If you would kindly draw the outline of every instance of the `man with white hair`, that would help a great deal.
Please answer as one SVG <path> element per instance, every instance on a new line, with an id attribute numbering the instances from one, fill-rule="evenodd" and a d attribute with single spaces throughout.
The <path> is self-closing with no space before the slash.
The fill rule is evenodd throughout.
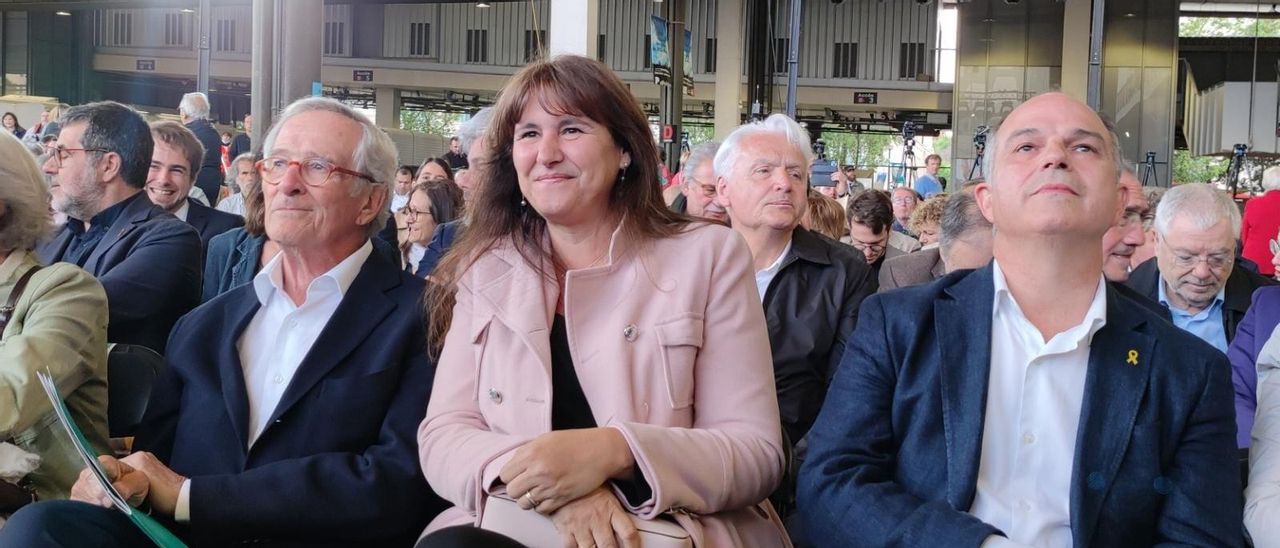
<path id="1" fill-rule="evenodd" d="M 1276 239 L 1280 228 L 1280 166 L 1274 166 L 1264 171 L 1262 183 L 1264 194 L 1248 201 L 1245 205 L 1240 234 L 1243 256 L 1257 264 L 1259 274 L 1270 277 L 1276 274 L 1275 268 L 1272 264 L 1273 255 L 1269 243 L 1272 239 Z"/>
<path id="2" fill-rule="evenodd" d="M 1149 211 L 1146 198 L 1141 188 L 1141 184 L 1131 170 L 1126 168 L 1121 173 L 1120 182 L 1127 190 L 1125 207 L 1113 226 L 1103 235 L 1102 244 L 1104 256 L 1103 271 L 1108 281 L 1122 283 L 1129 279 L 1131 266 L 1131 258 L 1135 250 L 1145 243 L 1145 234 L 1143 226 Z"/>
<path id="3" fill-rule="evenodd" d="M 184 94 L 178 107 L 181 123 L 194 133 L 204 149 L 204 155 L 195 184 L 205 195 L 211 207 L 216 206 L 219 198 L 222 179 L 221 152 L 221 137 L 209 120 L 210 110 L 209 98 L 203 93 L 195 92 Z"/>
<path id="4" fill-rule="evenodd" d="M 1225 354 L 1251 304 L 1254 290 L 1276 282 L 1242 268 L 1235 268 L 1235 235 L 1240 232 L 1241 216 L 1229 195 L 1208 185 L 1196 183 L 1176 186 L 1164 194 L 1155 218 L 1156 257 L 1142 264 L 1131 273 L 1128 286 L 1161 305 L 1174 325 L 1207 342 Z M 1233 380 L 1237 388 L 1237 408 L 1246 407 L 1250 412 L 1237 414 L 1237 445 L 1241 448 L 1249 447 L 1254 387 L 1256 383 L 1256 371 L 1250 367 L 1233 371 Z"/>
<path id="5" fill-rule="evenodd" d="M 708 141 L 693 147 L 682 169 L 682 183 L 681 192 L 685 198 L 685 213 L 691 216 L 719 221 L 727 221 L 727 213 L 716 199 L 717 193 L 717 182 L 712 162 L 720 146 L 719 141 Z"/>
<path id="6" fill-rule="evenodd" d="M 469 165 L 464 177 L 458 177 L 456 182 L 463 191 L 464 203 L 469 203 L 477 185 L 483 181 L 484 173 L 488 166 L 487 132 L 493 113 L 493 107 L 485 107 L 477 112 L 460 126 L 458 138 L 463 149 L 467 151 L 466 157 Z M 460 218 L 437 226 L 422 258 L 419 262 L 415 274 L 420 277 L 427 278 L 450 248 L 459 231 L 464 227 L 468 216 L 464 215 Z"/>
<path id="7" fill-rule="evenodd" d="M 183 318 L 173 330 L 171 348 L 136 435 L 133 454 L 123 458 L 99 457 L 110 480 L 129 505 L 147 504 L 149 514 L 169 525 L 191 546 L 409 546 L 444 505 L 430 490 L 419 468 L 415 430 L 425 415 L 435 367 L 427 358 L 421 299 L 424 284 L 374 252 L 370 240 L 388 217 L 386 202 L 396 167 L 396 149 L 391 139 L 364 116 L 331 98 L 305 98 L 287 107 L 264 140 L 263 159 L 258 164 L 264 195 L 266 233 L 281 249 L 248 284 L 223 293 Z M 85 472 L 71 490 L 72 501 L 39 502 L 16 513 L 0 532 L 0 546 L 142 546 L 150 543 L 124 514 L 114 509 L 94 475 Z"/>
<path id="8" fill-rule="evenodd" d="M 807 206 L 808 178 L 813 155 L 807 133 L 793 120 L 777 113 L 762 121 L 739 126 L 724 141 L 712 160 L 717 184 L 716 200 L 728 213 L 732 227 L 744 237 L 752 253 L 758 291 L 768 323 L 782 423 L 793 444 L 802 441 L 814 421 L 826 395 L 828 384 L 854 326 L 862 299 L 876 291 L 876 281 L 869 266 L 852 248 L 818 235 L 798 226 Z"/>
<path id="9" fill-rule="evenodd" d="M 1231 446 L 1231 380 L 1226 357 L 1113 288 L 1103 277 L 1100 240 L 1122 209 L 1127 191 L 1118 181 L 1121 168 L 1118 138 L 1088 105 L 1060 92 L 1032 97 L 1012 110 L 992 135 L 986 155 L 988 181 L 973 190 L 978 206 L 994 227 L 991 263 L 979 269 L 953 272 L 932 283 L 876 294 L 866 300 L 822 411 L 809 436 L 809 456 L 799 474 L 799 512 L 813 546 L 1119 547 L 1165 545 L 1243 547 L 1241 487 L 1236 452 Z"/>

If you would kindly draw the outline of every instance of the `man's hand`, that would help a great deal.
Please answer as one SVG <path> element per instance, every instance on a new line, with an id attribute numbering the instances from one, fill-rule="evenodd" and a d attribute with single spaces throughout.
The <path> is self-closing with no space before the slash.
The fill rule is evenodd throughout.
<path id="1" fill-rule="evenodd" d="M 135 452 L 121 461 L 146 476 L 149 482 L 149 501 L 154 512 L 167 516 L 173 517 L 180 490 L 186 478 L 174 472 L 152 454 L 148 452 Z"/>
<path id="2" fill-rule="evenodd" d="M 606 488 L 600 487 L 583 497 L 568 503 L 550 515 L 551 519 L 561 536 L 564 548 L 641 548 L 639 535 L 630 517 L 613 494 Z"/>
<path id="3" fill-rule="evenodd" d="M 522 509 L 534 509 L 547 516 L 571 501 L 578 499 L 599 488 L 609 479 L 629 479 L 635 459 L 621 432 L 611 427 L 554 431 L 540 436 L 518 449 L 512 458 L 500 471 L 500 477 L 506 485 L 507 493 L 515 498 Z"/>
<path id="4" fill-rule="evenodd" d="M 148 497 L 150 486 L 146 475 L 138 471 L 128 464 L 109 456 L 98 456 L 99 461 L 103 470 L 113 486 L 130 506 L 138 506 Z M 111 499 L 101 485 L 93 472 L 87 468 L 82 470 L 70 493 L 70 499 L 109 508 L 113 506 Z"/>

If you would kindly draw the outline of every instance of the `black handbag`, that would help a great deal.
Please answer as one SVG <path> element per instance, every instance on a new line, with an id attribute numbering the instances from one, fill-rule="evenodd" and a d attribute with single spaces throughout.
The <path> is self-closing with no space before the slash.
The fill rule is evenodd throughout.
<path id="1" fill-rule="evenodd" d="M 0 514 L 11 514 L 26 505 L 35 501 L 35 492 L 28 486 L 0 480 Z M 0 307 L 0 337 L 2 337 L 16 307 L 18 301 L 30 279 L 42 268 L 37 265 L 25 273 L 17 282 L 4 305 Z"/>

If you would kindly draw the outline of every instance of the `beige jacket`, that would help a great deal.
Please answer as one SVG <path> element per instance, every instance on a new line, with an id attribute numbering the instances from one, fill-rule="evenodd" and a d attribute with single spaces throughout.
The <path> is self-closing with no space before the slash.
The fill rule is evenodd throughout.
<path id="1" fill-rule="evenodd" d="M 102 286 L 91 275 L 72 264 L 59 263 L 44 268 L 33 276 L 17 303 L 16 309 L 0 342 L 0 441 L 12 437 L 16 445 L 41 457 L 42 465 L 30 478 L 40 499 L 65 498 L 83 466 L 60 423 L 34 372 L 47 370 L 54 376 L 72 414 L 91 444 L 102 453 L 108 450 L 106 364 L 107 299 Z M 7 301 L 19 278 L 38 263 L 29 252 L 13 252 L 0 265 L 0 304 Z"/>

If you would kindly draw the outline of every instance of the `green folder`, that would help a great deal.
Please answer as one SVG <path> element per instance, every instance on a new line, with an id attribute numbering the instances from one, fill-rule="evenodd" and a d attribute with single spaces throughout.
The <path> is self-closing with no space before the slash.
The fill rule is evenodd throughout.
<path id="1" fill-rule="evenodd" d="M 91 446 L 78 426 L 71 417 L 52 376 L 43 372 L 37 372 L 40 381 L 53 406 L 59 421 L 69 435 L 86 466 L 92 472 L 112 501 L 114 506 L 122 512 L 159 548 L 186 548 L 186 544 L 152 517 L 131 507 L 114 488 L 98 461 L 96 452 Z"/>

